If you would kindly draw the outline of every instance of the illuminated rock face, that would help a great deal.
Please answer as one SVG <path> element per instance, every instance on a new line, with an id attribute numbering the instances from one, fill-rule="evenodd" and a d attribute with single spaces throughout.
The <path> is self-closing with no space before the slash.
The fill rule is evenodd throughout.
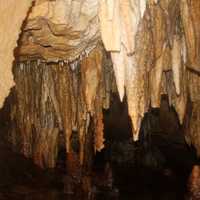
<path id="1" fill-rule="evenodd" d="M 58 122 L 65 134 L 67 151 L 70 151 L 70 145 L 71 129 L 77 129 L 77 122 L 73 113 L 77 112 L 77 108 L 74 104 L 74 91 L 79 95 L 82 109 L 78 111 L 80 119 L 84 119 L 87 125 L 88 115 L 93 115 L 96 133 L 95 149 L 100 150 L 103 146 L 103 127 L 101 110 L 104 105 L 108 108 L 108 97 L 106 103 L 102 103 L 102 99 L 98 96 L 99 88 L 106 88 L 112 81 L 110 76 L 103 72 L 105 63 L 101 64 L 104 54 L 101 46 L 103 42 L 106 51 L 110 52 L 118 91 L 121 101 L 126 94 L 129 113 L 132 122 L 133 132 L 133 139 L 137 140 L 141 122 L 145 112 L 151 107 L 159 107 L 161 94 L 167 94 L 171 105 L 175 108 L 181 124 L 185 121 L 186 106 L 189 98 L 193 107 L 187 128 L 186 137 L 188 143 L 193 143 L 200 153 L 199 119 L 200 105 L 200 80 L 199 76 L 200 62 L 200 32 L 199 27 L 200 17 L 199 12 L 200 2 L 195 0 L 162 0 L 158 1 L 152 0 L 79 0 L 75 1 L 67 0 L 36 0 L 32 9 L 28 16 L 19 41 L 19 46 L 16 52 L 22 69 L 24 61 L 37 60 L 38 72 L 34 71 L 36 78 L 40 72 L 45 76 L 50 76 L 40 71 L 41 62 L 44 67 L 51 63 L 59 74 L 56 80 L 52 77 L 45 78 L 41 85 L 48 94 L 44 93 L 42 105 L 49 101 L 47 96 L 51 96 L 55 111 L 58 115 Z M 5 74 L 0 82 L 0 88 L 2 96 L 1 103 L 8 92 L 9 88 L 13 85 L 11 70 L 12 56 L 20 30 L 21 24 L 26 15 L 30 2 L 22 1 L 16 9 L 5 2 L 0 5 L 3 15 L 0 19 L 7 22 L 2 29 L 6 33 L 1 39 L 1 74 Z M 74 90 L 64 84 L 71 83 L 72 75 L 65 68 L 75 71 L 78 65 L 81 69 L 81 79 L 82 83 L 76 82 L 81 88 Z M 82 146 L 80 158 L 83 159 L 84 139 L 84 126 L 80 125 L 79 136 Z M 21 84 L 19 74 L 16 78 L 17 84 Z M 30 144 L 31 140 L 27 142 L 25 135 L 23 140 L 26 144 Z M 18 93 L 22 92 L 20 86 L 16 86 Z M 24 134 L 29 134 L 31 124 L 28 128 Z M 20 106 L 26 105 L 21 98 Z M 24 123 L 24 119 L 20 118 L 20 125 Z M 101 77 L 106 77 L 105 82 L 101 81 Z M 36 154 L 41 156 L 43 149 Z M 12 15 L 12 24 L 8 19 Z M 63 100 L 54 100 L 55 96 Z M 45 130 L 45 135 L 52 135 Z M 45 117 L 46 111 L 44 105 L 43 108 Z M 27 109 L 27 117 L 31 111 Z M 54 130 L 56 136 L 59 130 Z M 26 88 L 27 95 L 30 89 Z M 32 123 L 36 124 L 35 117 Z M 71 108 L 62 110 L 63 107 Z M 10 0 L 11 5 L 15 4 Z M 54 95 L 55 91 L 59 93 Z M 40 132 L 39 128 L 36 132 Z"/>
<path id="2" fill-rule="evenodd" d="M 111 53 L 118 91 L 121 99 L 126 93 L 128 103 L 129 113 L 132 120 L 133 130 L 133 138 L 137 141 L 141 120 L 149 107 L 160 107 L 160 96 L 163 94 L 168 94 L 170 105 L 174 106 L 179 118 L 181 124 L 183 123 L 185 115 L 187 101 L 189 97 L 195 106 L 199 101 L 198 89 L 199 76 L 195 74 L 199 72 L 199 41 L 200 37 L 198 24 L 200 20 L 199 11 L 200 2 L 194 0 L 190 1 L 185 0 L 179 1 L 174 0 L 148 1 L 141 0 L 135 1 L 119 1 L 121 0 L 113 1 L 105 0 L 100 2 L 100 10 L 99 14 L 102 39 L 105 46 L 106 50 L 112 52 Z M 195 120 L 192 119 L 190 123 L 188 140 L 191 139 L 193 144 L 200 150 L 196 139 L 199 137 L 197 126 Z M 199 110 L 196 105 L 192 115 L 193 117 Z"/>
<path id="3" fill-rule="evenodd" d="M 20 53 L 21 58 L 26 57 L 36 58 L 40 58 L 44 59 L 48 61 L 56 61 L 60 60 L 68 62 L 72 62 L 76 60 L 80 60 L 87 55 L 91 50 L 95 48 L 100 38 L 99 30 L 98 11 L 98 0 L 80 0 L 76 1 L 66 0 L 59 0 L 55 1 L 36 1 L 35 5 L 32 10 L 27 20 L 20 42 L 19 55 Z"/>
<path id="4" fill-rule="evenodd" d="M 14 66 L 14 75 L 16 84 L 12 94 L 13 97 L 10 105 L 12 126 L 9 137 L 15 148 L 28 157 L 32 157 L 35 163 L 42 167 L 55 167 L 55 164 L 59 147 L 59 137 L 63 137 L 62 142 L 65 146 L 68 153 L 76 152 L 74 148 L 74 139 L 76 134 L 79 151 L 80 164 L 82 163 L 89 152 L 91 155 L 96 151 L 100 151 L 104 146 L 103 121 L 103 116 L 102 109 L 109 108 L 110 94 L 114 89 L 114 76 L 111 65 L 107 63 L 107 58 L 104 50 L 99 47 L 94 50 L 73 69 L 67 64 L 62 62 L 56 63 L 48 63 L 35 61 L 24 61 L 19 63 Z M 92 150 L 88 151 L 88 145 L 93 145 Z M 91 138 L 94 138 L 94 142 L 90 142 Z"/>
<path id="5" fill-rule="evenodd" d="M 10 88 L 14 85 L 12 71 L 12 63 L 14 59 L 14 52 L 13 54 L 14 49 L 17 45 L 17 41 L 19 37 L 19 35 L 21 31 L 22 22 L 23 22 L 27 14 L 28 10 L 31 5 L 32 0 L 19 0 L 16 6 L 16 1 L 14 0 L 10 0 L 6 1 L 1 1 L 0 4 L 0 22 L 1 26 L 0 31 L 0 107 L 2 107 L 4 100 L 4 99 L 9 93 Z"/>

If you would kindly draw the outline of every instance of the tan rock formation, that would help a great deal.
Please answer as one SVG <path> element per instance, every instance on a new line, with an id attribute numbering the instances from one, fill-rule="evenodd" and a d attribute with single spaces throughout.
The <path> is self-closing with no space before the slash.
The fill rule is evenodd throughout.
<path id="1" fill-rule="evenodd" d="M 17 45 L 17 41 L 19 37 L 21 30 L 22 23 L 27 15 L 28 9 L 30 8 L 32 0 L 19 0 L 16 6 L 16 1 L 14 0 L 9 0 L 7 1 L 1 1 L 0 4 L 0 28 L 0 62 L 0 107 L 2 107 L 5 98 L 9 93 L 10 88 L 14 85 L 13 77 L 12 72 L 12 63 L 14 60 L 14 49 Z"/>
<path id="2" fill-rule="evenodd" d="M 98 0 L 80 0 L 76 1 L 66 0 L 58 0 L 56 1 L 37 1 L 30 14 L 27 20 L 20 42 L 19 54 L 26 59 L 27 57 L 44 59 L 48 61 L 56 61 L 60 60 L 70 62 L 81 59 L 91 51 L 96 45 L 100 37 L 99 31 L 98 14 Z"/>
<path id="3" fill-rule="evenodd" d="M 23 95 L 17 85 L 18 102 L 21 107 L 33 101 L 40 101 L 38 108 L 44 112 L 39 118 L 43 117 L 51 124 L 55 119 L 46 119 L 46 106 L 49 96 L 52 100 L 52 108 L 57 114 L 57 123 L 66 136 L 67 151 L 71 151 L 70 142 L 72 130 L 78 130 L 81 150 L 80 161 L 84 156 L 84 147 L 86 140 L 86 130 L 92 119 L 95 132 L 95 149 L 100 150 L 103 146 L 103 138 L 102 107 L 109 108 L 109 94 L 105 91 L 112 86 L 111 75 L 104 70 L 110 64 L 102 63 L 106 57 L 100 41 L 102 41 L 106 50 L 110 52 L 118 91 L 121 101 L 126 94 L 129 112 L 132 122 L 134 140 L 137 140 L 141 122 L 145 112 L 151 107 L 160 107 L 160 97 L 163 93 L 168 95 L 170 105 L 174 107 L 179 117 L 180 123 L 184 123 L 187 102 L 190 98 L 193 107 L 191 115 L 190 125 L 187 130 L 187 140 L 194 144 L 200 153 L 199 116 L 200 110 L 199 106 L 200 98 L 200 79 L 199 74 L 200 70 L 200 31 L 199 27 L 200 19 L 199 11 L 200 2 L 196 0 L 96 0 L 58 0 L 54 1 L 37 0 L 25 24 L 19 43 L 18 54 L 22 69 L 24 61 L 37 60 L 38 72 L 44 75 L 43 80 L 40 84 L 43 89 L 36 92 L 45 100 L 35 100 L 29 99 L 29 102 L 21 98 L 19 94 Z M 0 60 L 9 60 L 9 63 L 1 64 L 11 66 L 11 57 L 5 48 L 14 49 L 19 31 L 18 17 L 22 20 L 25 15 L 20 17 L 17 16 L 11 25 L 8 19 L 3 31 L 8 33 L 2 41 L 1 54 L 4 58 Z M 35 116 L 40 116 L 25 106 L 27 117 L 31 111 L 32 122 L 22 126 L 20 129 L 29 131 L 33 123 L 38 125 L 37 132 L 43 132 L 47 135 L 58 134 L 57 129 L 45 130 Z M 1 87 L 2 94 L 7 94 L 7 85 L 12 85 L 10 69 L 2 67 L 2 73 L 6 74 L 8 82 Z M 37 154 L 41 158 L 45 154 L 46 163 L 53 165 L 51 161 L 47 161 L 45 152 L 50 149 L 54 149 L 54 142 L 50 148 L 49 143 L 43 149 L 39 149 Z M 9 38 L 13 30 L 9 28 L 18 23 L 18 31 L 12 36 L 14 43 Z M 21 114 L 18 118 L 20 126 L 25 122 Z M 2 9 L 8 10 L 9 15 L 13 7 L 6 8 L 2 2 Z M 20 77 L 16 75 L 18 84 L 23 87 Z M 24 143 L 30 143 L 31 139 L 25 136 Z M 75 75 L 70 71 L 77 71 L 77 65 L 81 70 Z M 24 90 L 27 96 L 29 92 L 26 85 Z M 46 68 L 49 62 L 51 66 L 50 72 Z M 51 69 L 55 70 L 55 77 L 52 75 Z M 35 81 L 30 76 L 28 81 Z M 41 76 L 34 72 L 36 77 Z M 24 76 L 28 75 L 24 70 Z M 24 84 L 27 79 L 23 78 Z M 6 15 L 1 20 L 5 19 Z"/>

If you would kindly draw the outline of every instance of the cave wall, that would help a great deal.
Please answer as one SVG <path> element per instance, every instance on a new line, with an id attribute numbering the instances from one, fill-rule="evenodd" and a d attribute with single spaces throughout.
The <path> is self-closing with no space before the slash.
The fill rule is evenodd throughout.
<path id="1" fill-rule="evenodd" d="M 3 105 L 5 97 L 8 96 L 10 88 L 14 85 L 13 77 L 12 72 L 12 63 L 14 59 L 14 52 L 13 54 L 14 49 L 17 45 L 17 40 L 18 40 L 21 29 L 22 24 L 27 14 L 28 10 L 31 5 L 32 0 L 19 0 L 16 6 L 16 0 L 9 0 L 7 1 L 1 1 L 0 4 L 0 22 L 1 26 L 0 39 L 0 75 L 0 108 Z"/>

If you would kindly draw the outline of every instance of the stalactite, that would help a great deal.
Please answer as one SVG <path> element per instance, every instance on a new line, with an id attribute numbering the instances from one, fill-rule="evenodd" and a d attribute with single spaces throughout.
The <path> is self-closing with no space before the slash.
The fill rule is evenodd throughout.
<path id="1" fill-rule="evenodd" d="M 150 75 L 151 87 L 151 106 L 154 107 L 159 107 L 160 105 L 160 100 L 161 88 L 161 84 L 163 69 L 163 64 L 164 66 L 163 59 L 163 52 L 156 62 L 155 66 L 151 71 Z"/>
<path id="2" fill-rule="evenodd" d="M 111 64 L 107 62 L 110 58 L 105 53 L 101 46 L 88 54 L 88 57 L 84 57 L 81 62 L 77 62 L 75 69 L 71 70 L 70 63 L 61 62 L 55 63 L 47 63 L 40 60 L 27 61 L 17 63 L 14 67 L 14 73 L 16 84 L 14 91 L 14 99 L 11 105 L 12 127 L 10 135 L 11 142 L 15 145 L 15 149 L 19 149 L 25 156 L 32 157 L 35 163 L 42 167 L 54 167 L 56 162 L 57 152 L 59 148 L 58 143 L 59 134 L 63 134 L 66 144 L 66 150 L 68 154 L 77 154 L 72 147 L 72 132 L 76 131 L 79 136 L 80 151 L 78 156 L 81 165 L 84 161 L 84 155 L 86 151 L 86 140 L 89 126 L 93 120 L 94 128 L 93 132 L 94 142 L 94 149 L 99 151 L 104 147 L 103 120 L 103 115 L 102 111 L 104 104 L 107 109 L 109 106 L 109 99 L 113 83 L 115 81 Z"/>
<path id="3" fill-rule="evenodd" d="M 139 1 L 131 2 L 134 4 L 130 4 L 130 1 L 120 1 L 120 13 L 122 24 L 121 22 L 122 36 L 121 41 L 124 49 L 124 53 L 123 57 L 124 61 L 123 66 L 125 71 L 124 75 L 126 92 L 128 105 L 129 114 L 133 125 L 133 139 L 136 140 L 138 139 L 138 136 L 140 124 L 140 120 L 141 120 L 139 116 L 140 115 L 139 106 L 139 101 L 141 100 L 138 93 L 138 83 L 139 85 L 137 74 L 138 76 L 138 72 L 136 60 L 135 56 L 133 55 L 135 52 L 135 37 L 137 32 L 140 19 L 140 6 Z M 130 9 L 132 5 L 133 9 Z"/>
<path id="4" fill-rule="evenodd" d="M 61 132 L 65 137 L 67 153 L 74 153 L 71 146 L 72 132 L 78 132 L 80 145 L 79 160 L 82 165 L 87 141 L 88 129 L 92 123 L 94 127 L 94 149 L 100 151 L 104 145 L 102 115 L 102 108 L 109 108 L 110 93 L 117 88 L 121 102 L 126 94 L 129 113 L 132 123 L 133 139 L 137 140 L 141 122 L 144 114 L 150 107 L 159 107 L 161 94 L 166 94 L 169 100 L 169 104 L 174 107 L 178 115 L 180 123 L 184 123 L 187 102 L 190 98 L 193 109 L 187 136 L 200 153 L 200 138 L 198 133 L 200 90 L 199 92 L 200 40 L 199 15 L 200 2 L 196 0 L 173 0 L 169 1 L 159 0 L 89 0 L 73 1 L 69 0 L 55 1 L 42 1 L 36 0 L 35 6 L 26 21 L 19 43 L 18 53 L 19 59 L 18 64 L 14 68 L 16 86 L 14 90 L 15 102 L 12 108 L 11 117 L 14 124 L 11 133 L 11 141 L 20 148 L 25 155 L 34 157 L 36 163 L 42 166 L 54 166 L 57 144 L 56 139 Z M 105 53 L 100 42 L 101 39 L 105 48 L 109 53 Z M 7 39 L 1 43 L 3 48 L 6 43 Z M 6 26 L 5 31 L 10 28 Z"/>
<path id="5" fill-rule="evenodd" d="M 140 20 L 143 16 L 145 9 L 145 5 L 146 1 L 130 1 L 128 0 L 124 1 L 115 1 L 112 12 L 110 10 L 109 6 L 112 1 L 107 1 L 102 1 L 100 5 L 100 11 L 101 33 L 102 39 L 104 43 L 106 50 L 111 51 L 111 55 L 113 62 L 116 80 L 117 85 L 119 94 L 121 101 L 122 101 L 125 93 L 124 90 L 126 86 L 126 92 L 128 103 L 129 109 L 129 113 L 131 117 L 133 124 L 135 132 L 134 138 L 137 139 L 137 137 L 140 125 L 138 105 L 139 104 L 138 89 L 137 90 L 138 83 L 137 74 L 138 72 L 134 56 L 133 55 L 135 52 L 135 38 Z M 109 13 L 114 13 L 111 18 Z M 108 29 L 106 28 L 111 25 Z"/>
<path id="6" fill-rule="evenodd" d="M 46 166 L 53 167 L 55 164 L 56 147 L 57 143 L 57 139 L 59 132 L 59 128 L 58 123 L 60 119 L 57 102 L 54 98 L 56 97 L 54 84 L 51 71 L 49 66 L 44 63 L 37 65 L 37 61 L 31 61 L 33 62 L 21 63 L 16 66 L 14 72 L 16 84 L 15 95 L 16 101 L 14 105 L 13 104 L 14 113 L 12 113 L 13 119 L 15 122 L 17 130 L 13 127 L 11 135 L 18 143 L 18 146 L 20 141 L 22 147 L 21 150 L 23 154 L 29 157 L 32 156 L 37 164 L 43 167 Z M 18 137 L 22 139 L 19 141 Z M 23 69 L 19 66 L 23 66 Z"/>
<path id="7" fill-rule="evenodd" d="M 180 82 L 181 88 L 179 96 L 176 97 L 175 100 L 174 106 L 179 118 L 180 123 L 183 124 L 184 119 L 186 112 L 187 103 L 188 97 L 188 90 L 187 86 L 188 82 L 187 75 L 186 67 L 185 64 L 182 68 L 181 74 L 181 78 L 182 78 Z"/>
<path id="8" fill-rule="evenodd" d="M 121 33 L 119 27 L 120 27 L 119 8 L 119 0 L 111 1 L 113 0 L 102 0 L 101 2 L 100 0 L 99 16 L 100 20 L 101 36 L 106 49 L 110 51 L 120 51 L 121 42 Z M 112 6 L 110 5 L 111 3 L 112 5 Z"/>
<path id="9" fill-rule="evenodd" d="M 110 97 L 111 93 L 117 93 L 116 84 L 115 80 L 116 80 L 114 75 L 112 62 L 109 54 L 103 54 L 102 62 L 102 66 L 105 66 L 102 69 L 102 74 L 103 74 L 102 78 L 102 82 L 106 83 L 105 84 L 105 87 L 102 88 L 103 108 L 105 109 L 109 109 L 110 105 Z"/>
<path id="10" fill-rule="evenodd" d="M 181 73 L 182 60 L 181 57 L 181 39 L 177 36 L 175 34 L 174 38 L 173 45 L 171 53 L 172 53 L 172 69 L 174 82 L 176 90 L 177 95 L 180 95 L 180 89 Z"/>
<path id="11" fill-rule="evenodd" d="M 101 77 L 101 72 L 102 68 L 101 67 L 102 57 L 101 52 L 100 52 L 95 51 L 91 53 L 90 56 L 84 59 L 83 59 L 81 67 L 82 76 L 82 80 L 84 83 L 84 89 L 85 93 L 84 94 L 87 107 L 87 111 L 91 112 L 93 114 L 95 108 L 94 107 L 94 102 L 97 92 L 98 87 Z"/>
<path id="12" fill-rule="evenodd" d="M 103 104 L 102 91 L 102 87 L 106 87 L 102 84 L 102 55 L 101 51 L 95 51 L 89 55 L 89 57 L 84 59 L 81 66 L 81 70 L 83 75 L 83 79 L 82 79 L 84 87 L 84 94 L 85 100 L 87 107 L 87 113 L 88 111 L 93 118 L 94 116 L 95 134 L 95 149 L 99 151 L 104 147 L 104 143 L 103 122 L 103 117 L 102 110 Z"/>
<path id="13" fill-rule="evenodd" d="M 187 50 L 187 67 L 194 70 L 199 72 L 200 70 L 199 65 L 200 67 L 200 60 L 199 56 L 200 48 L 200 36 L 199 31 L 200 33 L 199 25 L 200 17 L 199 13 L 200 3 L 199 1 L 191 0 L 192 1 L 185 0 L 181 0 L 180 2 L 181 12 L 181 16 L 184 30 L 186 42 Z"/>
<path id="14" fill-rule="evenodd" d="M 111 55 L 113 63 L 113 66 L 115 74 L 117 86 L 121 102 L 122 101 L 123 101 L 124 96 L 125 92 L 124 89 L 125 91 L 125 67 L 124 69 L 125 61 L 125 56 L 126 56 L 124 51 L 125 51 L 124 47 L 122 45 L 120 53 L 116 52 L 112 52 Z"/>

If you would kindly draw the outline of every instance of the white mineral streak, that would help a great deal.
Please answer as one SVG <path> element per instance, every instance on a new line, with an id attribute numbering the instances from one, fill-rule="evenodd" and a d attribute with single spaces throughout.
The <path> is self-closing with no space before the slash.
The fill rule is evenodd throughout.
<path id="1" fill-rule="evenodd" d="M 119 27 L 122 33 L 123 29 L 125 31 L 124 34 L 120 33 L 124 36 L 121 38 L 121 42 L 124 44 L 128 55 L 132 55 L 134 53 L 135 49 L 135 37 L 138 29 L 138 25 L 140 20 L 140 7 L 139 0 L 134 1 L 126 0 L 120 0 L 120 11 L 121 23 L 121 27 Z"/>
<path id="2" fill-rule="evenodd" d="M 124 49 L 123 45 L 120 52 L 111 52 L 111 56 L 113 64 L 114 74 L 115 72 L 115 77 L 116 81 L 119 94 L 120 100 L 123 101 L 124 94 L 125 80 L 125 69 L 124 65 L 125 67 L 124 60 L 126 55 L 125 51 L 125 47 Z"/>
<path id="3" fill-rule="evenodd" d="M 173 45 L 171 53 L 172 53 L 172 66 L 173 78 L 174 82 L 177 95 L 180 95 L 180 82 L 182 77 L 181 76 L 181 69 L 182 71 L 181 67 L 182 65 L 181 61 L 182 63 L 181 52 L 181 38 L 176 35 L 174 37 Z"/>
<path id="4" fill-rule="evenodd" d="M 146 2 L 147 4 L 146 0 L 141 0 L 140 3 L 140 11 L 141 17 L 143 17 L 146 9 Z"/>
<path id="5" fill-rule="evenodd" d="M 108 20 L 113 20 L 114 12 L 114 7 L 115 3 L 114 5 L 115 0 L 107 0 L 107 6 L 108 12 L 107 10 L 108 16 Z"/>
<path id="6" fill-rule="evenodd" d="M 107 51 L 111 51 L 111 54 L 119 95 L 122 102 L 126 88 L 126 92 L 128 104 L 129 114 L 131 118 L 133 126 L 133 136 L 134 140 L 138 140 L 138 135 L 140 124 L 140 115 L 144 115 L 142 114 L 139 109 L 140 100 L 138 92 L 140 86 L 138 82 L 137 73 L 138 73 L 137 64 L 135 56 L 135 42 L 136 34 L 138 30 L 139 23 L 144 14 L 146 7 L 146 0 L 101 0 L 100 3 L 99 15 L 101 28 L 101 34 L 104 45 Z"/>
<path id="7" fill-rule="evenodd" d="M 181 55 L 183 59 L 183 63 L 186 64 L 187 58 L 187 51 L 185 37 L 182 37 L 181 48 Z"/>
<path id="8" fill-rule="evenodd" d="M 0 27 L 1 25 L 0 32 L 0 85 L 0 107 L 2 107 L 4 100 L 5 97 L 9 94 L 9 90 L 14 84 L 12 72 L 12 63 L 14 59 L 13 51 L 16 46 L 17 46 L 17 42 L 19 35 L 21 31 L 21 27 L 22 23 L 26 16 L 29 8 L 31 5 L 32 0 L 17 0 L 19 1 L 13 0 L 1 0 L 0 3 Z"/>
<path id="9" fill-rule="evenodd" d="M 119 53 L 121 46 L 121 32 L 120 27 L 121 29 L 120 21 L 119 4 L 119 0 L 114 0 L 113 2 L 109 0 L 101 0 L 99 6 L 99 13 L 100 25 L 101 37 L 105 47 L 107 51 L 118 51 Z M 113 14 L 112 20 L 110 20 L 110 13 L 114 13 Z M 113 11 L 110 11 L 110 7 L 114 8 L 113 9 Z M 108 5 L 111 3 L 113 5 Z"/>

